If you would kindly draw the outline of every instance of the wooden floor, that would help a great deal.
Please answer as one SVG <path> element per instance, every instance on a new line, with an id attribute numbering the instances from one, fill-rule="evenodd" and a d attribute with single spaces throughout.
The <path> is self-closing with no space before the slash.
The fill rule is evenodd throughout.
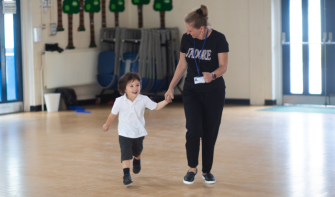
<path id="1" fill-rule="evenodd" d="M 221 128 L 216 145 L 214 164 L 212 171 L 218 182 L 214 185 L 206 185 L 199 173 L 193 185 L 185 185 L 182 180 L 188 169 L 185 150 L 185 120 L 182 104 L 175 103 L 160 111 L 146 111 L 146 127 L 149 134 L 144 141 L 144 150 L 142 160 L 142 171 L 137 175 L 131 174 L 134 181 L 130 186 L 124 186 L 122 182 L 123 171 L 121 166 L 117 130 L 117 120 L 113 123 L 109 132 L 103 133 L 101 128 L 110 111 L 110 106 L 92 106 L 87 108 L 93 114 L 80 114 L 69 111 L 54 113 L 25 113 L 0 116 L 0 197 L 7 197 L 103 197 L 136 196 L 143 197 L 152 196 L 156 197 L 161 196 L 171 197 L 178 196 L 192 197 L 201 196 L 216 196 L 267 197 L 271 196 L 290 197 L 335 197 L 335 115 L 329 114 L 294 113 L 256 111 L 265 107 L 228 106 L 224 109 Z"/>

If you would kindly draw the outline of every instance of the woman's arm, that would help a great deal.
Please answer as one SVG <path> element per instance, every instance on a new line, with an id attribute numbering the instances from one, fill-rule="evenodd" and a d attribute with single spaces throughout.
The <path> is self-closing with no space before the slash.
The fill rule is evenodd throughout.
<path id="1" fill-rule="evenodd" d="M 226 73 L 228 66 L 228 52 L 223 52 L 225 53 L 218 53 L 219 66 L 213 73 L 215 73 L 218 79 L 220 77 L 225 73 Z M 213 77 L 212 73 L 204 72 L 203 73 L 204 78 L 206 82 L 206 83 L 210 83 L 213 79 L 214 81 L 214 75 Z"/>
<path id="2" fill-rule="evenodd" d="M 187 64 L 185 57 L 185 53 L 180 52 L 180 59 L 175 72 L 174 75 L 174 76 L 171 82 L 168 90 L 165 95 L 165 99 L 168 103 L 169 102 L 172 100 L 170 99 L 174 99 L 173 92 L 174 87 L 176 86 L 184 74 L 186 70 L 188 65 Z"/>
<path id="3" fill-rule="evenodd" d="M 180 59 L 178 64 L 173 78 L 170 84 L 169 89 L 174 89 L 174 88 L 178 83 L 184 74 L 187 68 L 187 63 L 185 57 L 185 53 L 180 52 Z"/>
<path id="4" fill-rule="evenodd" d="M 219 68 L 212 73 L 215 73 L 217 77 L 221 77 L 224 73 L 225 74 L 228 68 L 228 52 L 224 52 L 226 53 L 220 53 L 218 54 L 219 64 Z"/>

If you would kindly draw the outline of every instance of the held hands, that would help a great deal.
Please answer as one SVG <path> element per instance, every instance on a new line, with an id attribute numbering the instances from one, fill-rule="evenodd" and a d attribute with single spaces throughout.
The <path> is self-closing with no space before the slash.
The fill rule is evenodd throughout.
<path id="1" fill-rule="evenodd" d="M 209 83 L 213 81 L 213 77 L 211 73 L 207 72 L 202 72 L 204 78 L 206 83 Z"/>
<path id="2" fill-rule="evenodd" d="M 109 130 L 109 125 L 104 124 L 103 127 L 103 131 L 105 132 Z"/>
<path id="3" fill-rule="evenodd" d="M 173 89 L 169 89 L 165 94 L 165 101 L 169 103 L 173 102 L 172 101 L 173 98 L 174 100 L 174 90 Z"/>

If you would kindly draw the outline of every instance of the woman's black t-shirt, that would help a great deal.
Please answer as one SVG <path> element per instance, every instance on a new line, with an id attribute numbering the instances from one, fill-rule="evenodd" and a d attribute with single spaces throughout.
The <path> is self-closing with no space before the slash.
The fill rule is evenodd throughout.
<path id="1" fill-rule="evenodd" d="M 204 90 L 216 89 L 226 85 L 225 84 L 223 78 L 220 76 L 215 80 L 210 83 L 198 84 L 194 84 L 194 77 L 198 76 L 198 73 L 194 58 L 194 40 L 195 40 L 195 55 L 197 59 L 198 65 L 200 69 L 200 76 L 203 76 L 202 72 L 208 72 L 210 73 L 216 70 L 219 66 L 218 53 L 229 52 L 229 48 L 228 43 L 224 34 L 214 30 L 213 29 L 211 33 L 208 37 L 205 44 L 201 57 L 200 64 L 199 63 L 199 57 L 204 41 L 205 40 L 194 39 L 193 39 L 191 35 L 184 34 L 182 37 L 180 51 L 185 54 L 185 57 L 188 65 L 187 74 L 185 81 L 184 87 L 193 89 Z"/>

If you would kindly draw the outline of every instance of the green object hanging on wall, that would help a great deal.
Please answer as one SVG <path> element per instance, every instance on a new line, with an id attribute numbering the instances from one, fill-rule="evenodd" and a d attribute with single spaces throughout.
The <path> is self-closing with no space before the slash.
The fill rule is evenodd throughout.
<path id="1" fill-rule="evenodd" d="M 68 14 L 68 44 L 66 48 L 69 49 L 73 49 L 75 48 L 73 44 L 73 27 L 72 23 L 73 19 L 73 14 L 75 14 L 79 13 L 80 9 L 80 5 L 78 0 L 64 0 L 63 3 L 63 7 L 62 5 L 63 11 L 64 13 Z"/>
<path id="2" fill-rule="evenodd" d="M 62 0 L 57 0 L 57 30 L 58 32 L 63 31 L 64 31 L 62 20 L 62 11 L 63 13 L 62 6 Z"/>
<path id="3" fill-rule="evenodd" d="M 75 14 L 79 13 L 80 9 L 80 7 L 79 0 L 64 0 L 63 3 L 63 12 L 67 14 Z"/>
<path id="4" fill-rule="evenodd" d="M 79 20 L 79 26 L 77 30 L 80 31 L 85 31 L 84 18 L 84 0 L 79 0 L 80 4 L 79 7 L 80 5 Z"/>
<path id="5" fill-rule="evenodd" d="M 125 4 L 124 0 L 110 0 L 110 4 L 109 8 L 111 12 L 123 12 L 125 9 Z"/>
<path id="6" fill-rule="evenodd" d="M 171 11 L 173 9 L 172 0 L 155 0 L 153 5 L 153 9 L 156 11 L 160 12 L 160 20 L 161 28 L 164 29 L 165 29 L 165 12 L 167 11 Z"/>
<path id="7" fill-rule="evenodd" d="M 119 17 L 118 13 L 121 12 L 123 12 L 125 9 L 125 4 L 124 0 L 110 0 L 109 8 L 111 12 L 114 12 L 115 16 L 115 27 L 118 27 L 119 25 Z"/>
<path id="8" fill-rule="evenodd" d="M 84 6 L 84 10 L 89 13 L 90 19 L 90 34 L 91 40 L 90 38 L 90 43 L 89 47 L 92 48 L 97 47 L 96 43 L 95 42 L 94 22 L 94 13 L 96 13 L 100 12 L 100 0 L 85 0 Z"/>
<path id="9" fill-rule="evenodd" d="M 146 5 L 150 3 L 150 0 L 132 0 L 132 4 L 135 5 L 139 6 L 138 7 L 138 28 L 142 28 L 143 26 L 143 5 Z"/>
<path id="10" fill-rule="evenodd" d="M 100 8 L 101 8 L 100 4 L 100 0 L 85 0 L 84 8 L 86 12 L 92 13 L 96 13 L 100 12 Z"/>
<path id="11" fill-rule="evenodd" d="M 153 5 L 153 9 L 156 11 L 160 12 L 171 11 L 173 8 L 172 4 L 172 0 L 155 0 Z"/>
<path id="12" fill-rule="evenodd" d="M 132 4 L 137 5 L 146 5 L 150 3 L 150 0 L 132 0 Z"/>

